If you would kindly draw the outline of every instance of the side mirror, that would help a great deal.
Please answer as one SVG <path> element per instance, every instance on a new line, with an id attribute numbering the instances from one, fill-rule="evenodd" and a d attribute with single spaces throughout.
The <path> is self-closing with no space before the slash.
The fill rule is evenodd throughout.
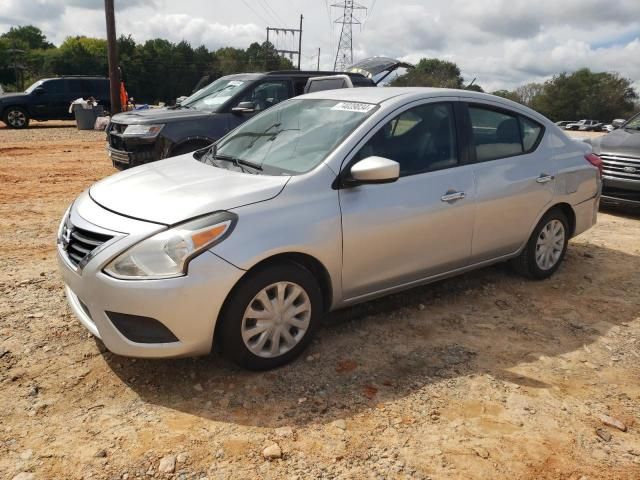
<path id="1" fill-rule="evenodd" d="M 347 183 L 351 184 L 390 183 L 394 182 L 399 178 L 400 170 L 400 166 L 398 162 L 386 158 L 375 156 L 371 156 L 359 161 L 350 168 L 350 178 Z"/>
<path id="2" fill-rule="evenodd" d="M 34 89 L 34 93 L 37 95 L 41 95 L 45 93 L 45 89 L 42 87 L 36 87 L 38 88 Z"/>
<path id="3" fill-rule="evenodd" d="M 237 113 L 251 113 L 255 112 L 255 104 L 252 102 L 240 102 L 237 106 L 232 108 L 232 112 Z"/>
<path id="4" fill-rule="evenodd" d="M 614 119 L 612 122 L 612 126 L 616 129 L 621 128 L 626 122 L 626 120 L 622 119 Z"/>
<path id="5" fill-rule="evenodd" d="M 175 102 L 177 106 L 179 104 L 180 104 L 189 97 L 185 96 L 179 96 L 181 97 L 177 97 Z"/>

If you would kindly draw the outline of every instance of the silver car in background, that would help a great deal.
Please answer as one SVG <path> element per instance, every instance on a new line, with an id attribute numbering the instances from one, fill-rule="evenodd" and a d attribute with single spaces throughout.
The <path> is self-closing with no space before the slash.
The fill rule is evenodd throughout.
<path id="1" fill-rule="evenodd" d="M 595 225 L 601 188 L 600 161 L 585 144 L 572 141 L 553 123 L 526 107 L 497 97 L 463 90 L 408 88 L 370 88 L 323 91 L 287 100 L 248 121 L 207 149 L 128 170 L 100 181 L 77 198 L 63 218 L 58 235 L 58 257 L 69 304 L 82 323 L 114 353 L 139 357 L 171 357 L 207 354 L 216 342 L 228 357 L 248 369 L 269 369 L 290 361 L 306 347 L 325 312 L 508 259 L 521 274 L 534 279 L 546 279 L 561 265 L 569 239 Z"/>

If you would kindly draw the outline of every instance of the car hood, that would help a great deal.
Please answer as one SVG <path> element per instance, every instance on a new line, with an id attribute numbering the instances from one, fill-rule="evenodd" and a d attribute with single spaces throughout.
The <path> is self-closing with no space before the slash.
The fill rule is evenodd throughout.
<path id="1" fill-rule="evenodd" d="M 21 93 L 3 93 L 5 94 L 0 94 L 0 102 L 5 101 L 10 101 L 23 98 L 29 94 Z"/>
<path id="2" fill-rule="evenodd" d="M 624 156 L 636 157 L 640 157 L 640 131 L 633 130 L 617 129 L 606 135 L 593 140 L 593 144 L 595 153 L 602 154 L 616 154 Z"/>
<path id="3" fill-rule="evenodd" d="M 204 118 L 209 116 L 213 113 L 194 109 L 184 108 L 156 108 L 144 110 L 135 110 L 114 115 L 111 120 L 111 122 L 130 125 L 131 124 L 162 124 L 180 121 L 187 119 L 191 119 L 196 120 L 200 118 Z"/>
<path id="4" fill-rule="evenodd" d="M 290 177 L 247 174 L 206 165 L 194 159 L 191 154 L 187 154 L 137 167 L 111 176 L 93 185 L 89 192 L 92 199 L 104 208 L 129 217 L 162 224 L 171 225 L 201 215 L 220 210 L 228 210 L 249 204 L 265 201 L 275 197 L 281 192 Z"/>

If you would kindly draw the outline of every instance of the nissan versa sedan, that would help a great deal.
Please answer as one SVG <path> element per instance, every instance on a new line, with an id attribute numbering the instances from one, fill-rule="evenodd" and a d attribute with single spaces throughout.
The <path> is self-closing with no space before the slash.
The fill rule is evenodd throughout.
<path id="1" fill-rule="evenodd" d="M 98 182 L 77 198 L 64 216 L 58 232 L 58 257 L 70 307 L 86 328 L 116 354 L 139 357 L 171 357 L 207 354 L 215 344 L 236 363 L 250 369 L 270 369 L 292 360 L 307 346 L 326 312 L 508 259 L 518 272 L 533 279 L 546 279 L 560 267 L 570 238 L 595 225 L 601 187 L 601 162 L 587 144 L 572 141 L 552 122 L 524 106 L 489 95 L 461 90 L 414 88 L 373 88 L 322 91 L 283 102 L 246 122 L 207 149 L 128 170 Z"/>

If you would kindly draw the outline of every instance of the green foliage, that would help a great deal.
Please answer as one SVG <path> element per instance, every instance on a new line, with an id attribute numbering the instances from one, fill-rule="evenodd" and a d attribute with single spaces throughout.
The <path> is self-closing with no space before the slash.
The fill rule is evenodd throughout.
<path id="1" fill-rule="evenodd" d="M 422 58 L 414 68 L 410 70 L 405 74 L 395 79 L 391 82 L 391 86 L 414 86 L 431 87 L 454 88 L 462 88 L 464 83 L 459 67 L 455 63 L 434 58 Z"/>
<path id="2" fill-rule="evenodd" d="M 602 72 L 594 72 L 585 68 L 572 73 L 561 73 L 543 84 L 531 83 L 522 86 L 513 91 L 498 91 L 493 94 L 505 97 L 533 108 L 554 121 L 572 119 L 576 120 L 581 118 L 596 119 L 608 122 L 615 118 L 628 118 L 633 112 L 635 107 L 634 103 L 638 98 L 637 92 L 633 89 L 631 81 L 622 77 L 618 73 Z"/>
<path id="3" fill-rule="evenodd" d="M 407 71 L 407 73 L 393 80 L 390 84 L 392 86 L 400 86 L 404 87 L 409 86 L 432 87 L 461 89 L 465 87 L 465 82 L 461 74 L 459 67 L 455 63 L 435 58 L 422 58 L 415 67 L 415 68 Z M 466 88 L 473 91 L 484 92 L 483 88 L 479 85 L 475 83 Z"/>
<path id="4" fill-rule="evenodd" d="M 159 101 L 172 102 L 179 96 L 190 94 L 200 78 L 206 75 L 212 81 L 221 76 L 236 73 L 286 69 L 294 68 L 290 61 L 279 56 L 271 43 L 253 43 L 246 49 L 225 47 L 211 52 L 204 46 L 193 48 L 186 40 L 176 44 L 162 39 L 153 39 L 140 44 L 136 43 L 131 36 L 121 36 L 117 43 L 122 73 L 128 92 L 137 102 L 154 103 Z M 13 85 L 16 81 L 12 66 L 14 54 L 8 52 L 14 43 L 25 52 L 19 54 L 19 63 L 24 67 L 25 87 L 37 79 L 61 75 L 108 75 L 107 49 L 106 40 L 81 36 L 69 37 L 57 48 L 50 44 L 40 30 L 31 26 L 15 27 L 0 37 L 0 84 Z"/>
<path id="5" fill-rule="evenodd" d="M 633 89 L 631 81 L 622 77 L 618 73 L 602 72 L 595 73 L 585 68 L 570 74 L 564 73 L 555 76 L 545 83 L 541 94 L 534 98 L 532 106 L 553 120 L 588 118 L 609 121 L 615 118 L 629 116 L 634 108 L 634 102 L 638 97 L 637 92 Z"/>
<path id="6" fill-rule="evenodd" d="M 46 37 L 39 28 L 29 25 L 25 26 L 11 27 L 9 31 L 1 35 L 0 39 L 4 40 L 14 48 L 18 48 L 28 50 L 54 48 L 54 45 L 50 43 L 46 40 Z"/>

